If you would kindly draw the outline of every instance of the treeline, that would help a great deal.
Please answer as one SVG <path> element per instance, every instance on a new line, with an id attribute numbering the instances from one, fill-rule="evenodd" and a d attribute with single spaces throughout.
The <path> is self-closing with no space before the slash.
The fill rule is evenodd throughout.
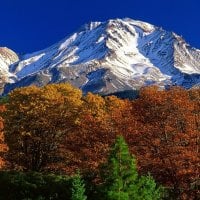
<path id="1" fill-rule="evenodd" d="M 40 88 L 33 86 L 14 90 L 8 96 L 1 107 L 2 111 L 1 118 L 1 125 L 3 129 L 1 141 L 3 147 L 2 152 L 4 159 L 6 169 L 14 169 L 20 171 L 30 171 L 62 173 L 70 175 L 80 170 L 82 174 L 90 174 L 92 180 L 96 185 L 101 184 L 100 175 L 100 166 L 107 161 L 109 151 L 111 146 L 115 140 L 117 135 L 123 135 L 129 147 L 131 153 L 136 156 L 137 162 L 137 166 L 140 175 L 145 175 L 149 173 L 153 176 L 157 183 L 166 187 L 172 199 L 199 199 L 199 182 L 200 160 L 199 156 L 200 114 L 200 89 L 187 90 L 177 87 L 166 90 L 159 90 L 156 86 L 140 89 L 139 96 L 136 100 L 123 100 L 113 96 L 103 97 L 89 93 L 84 97 L 80 90 L 72 87 L 68 84 L 54 84 Z M 7 151 L 5 144 L 9 147 Z"/>

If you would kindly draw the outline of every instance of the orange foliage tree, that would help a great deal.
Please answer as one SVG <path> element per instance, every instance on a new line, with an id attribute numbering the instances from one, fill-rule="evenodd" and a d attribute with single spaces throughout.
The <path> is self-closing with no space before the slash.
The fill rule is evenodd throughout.
<path id="1" fill-rule="evenodd" d="M 196 102 L 191 100 L 191 97 L 188 91 L 180 88 L 173 88 L 167 91 L 160 91 L 155 87 L 154 87 L 141 90 L 139 99 L 133 102 L 133 111 L 138 120 L 143 126 L 143 131 L 136 135 L 133 130 L 132 134 L 134 137 L 134 143 L 132 144 L 130 140 L 129 144 L 133 152 L 136 154 L 141 172 L 151 172 L 156 179 L 169 187 L 173 188 L 174 192 L 177 192 L 177 196 L 181 193 L 185 195 L 188 194 L 192 187 L 192 184 L 198 181 L 200 169 L 199 166 L 200 160 L 198 148 L 199 148 L 199 128 L 197 127 L 196 110 Z"/>
<path id="2" fill-rule="evenodd" d="M 110 142 L 114 136 L 108 130 L 109 126 L 108 125 L 109 116 L 106 108 L 106 104 L 104 99 L 100 96 L 89 93 L 83 99 L 83 103 L 81 108 L 78 122 L 78 126 L 76 130 L 68 135 L 65 140 L 65 147 L 67 152 L 69 152 L 70 157 L 68 157 L 69 163 L 67 172 L 74 171 L 74 169 L 79 168 L 83 170 L 96 169 L 100 163 L 105 161 L 105 156 L 108 151 Z"/>
<path id="3" fill-rule="evenodd" d="M 6 110 L 4 114 L 5 128 L 5 140 L 9 147 L 9 150 L 7 158 L 13 166 L 21 169 L 39 171 L 43 169 L 52 163 L 59 163 L 60 159 L 65 157 L 65 152 L 61 151 L 61 145 L 64 135 L 71 131 L 75 125 L 78 113 L 78 110 L 81 105 L 81 100 L 82 94 L 80 90 L 74 88 L 68 84 L 54 84 L 52 85 L 48 85 L 42 88 L 34 86 L 16 89 L 9 94 L 9 99 L 6 105 Z"/>
<path id="4" fill-rule="evenodd" d="M 6 143 L 5 145 L 3 130 L 3 118 L 1 116 L 2 114 L 5 110 L 5 106 L 1 105 L 0 108 L 0 169 L 4 167 L 5 167 L 5 161 L 4 156 L 8 149 Z"/>

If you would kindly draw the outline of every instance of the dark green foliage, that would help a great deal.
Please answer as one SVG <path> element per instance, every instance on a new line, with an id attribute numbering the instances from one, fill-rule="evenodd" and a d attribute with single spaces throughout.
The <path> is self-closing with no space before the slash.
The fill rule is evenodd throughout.
<path id="1" fill-rule="evenodd" d="M 134 198 L 140 200 L 157 200 L 161 199 L 162 195 L 164 192 L 163 188 L 162 187 L 158 187 L 156 183 L 153 178 L 149 175 L 147 176 L 141 176 L 138 181 L 138 198 Z"/>
<path id="2" fill-rule="evenodd" d="M 7 96 L 1 96 L 0 99 L 0 105 L 2 105 L 8 102 L 9 97 Z"/>
<path id="3" fill-rule="evenodd" d="M 139 90 L 124 90 L 126 91 L 121 91 L 113 93 L 106 95 L 104 96 L 109 96 L 113 95 L 121 99 L 128 99 L 133 100 L 138 98 L 139 96 Z"/>
<path id="4" fill-rule="evenodd" d="M 105 194 L 108 199 L 121 199 L 126 200 L 124 199 L 129 199 L 129 191 L 132 187 L 132 183 L 134 183 L 137 179 L 138 175 L 136 169 L 135 159 L 132 158 L 129 154 L 128 147 L 122 137 L 118 137 L 111 151 L 110 156 L 108 160 L 108 162 L 103 170 L 103 178 L 105 181 L 105 188 L 104 186 Z"/>
<path id="5" fill-rule="evenodd" d="M 71 185 L 71 178 L 70 178 L 66 176 L 59 176 L 51 174 L 46 175 L 44 174 L 33 172 L 26 173 L 18 172 L 2 172 L 1 170 L 0 175 L 0 200 L 51 200 L 64 200 L 71 199 L 71 189 L 70 191 Z"/>
<path id="6" fill-rule="evenodd" d="M 80 173 L 78 173 L 73 177 L 72 184 L 72 200 L 85 200 L 87 199 L 85 195 L 85 185 L 82 179 L 81 180 L 81 176 Z"/>
<path id="7" fill-rule="evenodd" d="M 114 145 L 111 150 L 110 156 L 106 165 L 102 169 L 102 179 L 105 181 L 102 188 L 104 195 L 104 199 L 113 200 L 155 200 L 160 199 L 161 195 L 161 188 L 157 187 L 155 181 L 149 176 L 145 176 L 139 177 L 136 167 L 136 162 L 134 158 L 130 155 L 127 144 L 125 142 L 122 136 L 118 136 Z"/>

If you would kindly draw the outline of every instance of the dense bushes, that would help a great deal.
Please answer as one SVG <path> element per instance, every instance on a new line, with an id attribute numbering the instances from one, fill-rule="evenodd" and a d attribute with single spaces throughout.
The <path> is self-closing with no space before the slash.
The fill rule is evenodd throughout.
<path id="1" fill-rule="evenodd" d="M 24 199 L 29 200 L 28 199 L 32 200 L 55 199 L 55 200 L 70 199 L 71 197 L 71 180 L 69 177 L 65 176 L 61 176 L 50 174 L 45 175 L 45 174 L 35 172 L 23 173 L 25 172 L 20 172 L 12 171 L 14 172 L 5 171 L 1 171 L 0 174 L 0 199 L 3 200 L 26 200 Z"/>

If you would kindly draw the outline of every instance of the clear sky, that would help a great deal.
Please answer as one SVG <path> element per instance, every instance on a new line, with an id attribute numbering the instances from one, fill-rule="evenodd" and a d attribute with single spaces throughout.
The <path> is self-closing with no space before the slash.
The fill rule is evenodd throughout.
<path id="1" fill-rule="evenodd" d="M 187 42 L 193 46 L 200 49 L 200 0 L 0 0 L 0 46 L 6 46 L 14 50 L 19 53 L 28 53 L 42 49 L 49 46 L 54 43 L 57 42 L 78 29 L 82 25 L 91 21 L 104 21 L 111 18 L 121 18 L 128 17 L 133 19 L 145 21 L 155 25 L 163 27 L 163 29 L 176 32 L 177 34 L 182 35 Z"/>

